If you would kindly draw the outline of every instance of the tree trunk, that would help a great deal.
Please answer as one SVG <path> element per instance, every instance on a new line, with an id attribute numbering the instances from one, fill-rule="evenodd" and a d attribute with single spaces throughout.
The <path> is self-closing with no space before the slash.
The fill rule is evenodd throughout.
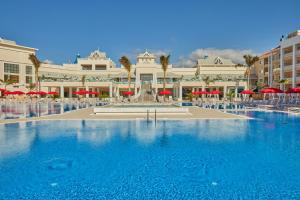
<path id="1" fill-rule="evenodd" d="M 35 85 L 37 92 L 39 88 L 38 79 L 38 71 L 36 67 L 35 69 L 35 84 L 37 85 Z"/>
<path id="2" fill-rule="evenodd" d="M 128 76 L 128 86 L 129 86 L 128 90 L 130 93 L 131 89 L 131 76 L 129 71 Z"/>
<path id="3" fill-rule="evenodd" d="M 163 87 L 163 91 L 165 91 L 166 83 L 166 71 L 164 71 L 164 78 Z M 165 93 L 164 95 L 164 102 L 165 100 Z"/>
<path id="4" fill-rule="evenodd" d="M 248 74 L 247 72 L 248 78 L 247 82 L 248 90 L 252 89 L 250 87 L 250 68 L 248 68 Z"/>

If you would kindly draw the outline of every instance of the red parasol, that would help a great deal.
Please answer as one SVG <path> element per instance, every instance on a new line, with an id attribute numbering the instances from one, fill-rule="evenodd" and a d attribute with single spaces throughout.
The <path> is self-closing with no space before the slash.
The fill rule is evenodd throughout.
<path id="1" fill-rule="evenodd" d="M 48 95 L 58 95 L 58 93 L 54 91 L 52 92 L 47 92 Z"/>
<path id="2" fill-rule="evenodd" d="M 73 94 L 78 95 L 84 95 L 89 94 L 89 91 L 84 90 L 80 90 L 80 91 L 73 92 Z"/>
<path id="3" fill-rule="evenodd" d="M 283 91 L 277 88 L 265 88 L 259 92 L 263 93 L 283 93 Z"/>
<path id="4" fill-rule="evenodd" d="M 134 94 L 132 91 L 126 91 L 122 93 L 124 94 L 122 95 L 125 95 L 130 96 Z"/>
<path id="5" fill-rule="evenodd" d="M 7 91 L 3 93 L 6 95 L 21 95 L 26 94 L 24 92 L 20 91 L 15 91 L 9 92 L 11 91 Z"/>
<path id="6" fill-rule="evenodd" d="M 160 91 L 159 94 L 162 95 L 171 95 L 173 93 L 171 91 L 167 90 L 162 90 L 164 91 Z"/>
<path id="7" fill-rule="evenodd" d="M 219 95 L 221 92 L 219 90 L 215 90 L 213 91 L 212 91 L 208 94 Z"/>

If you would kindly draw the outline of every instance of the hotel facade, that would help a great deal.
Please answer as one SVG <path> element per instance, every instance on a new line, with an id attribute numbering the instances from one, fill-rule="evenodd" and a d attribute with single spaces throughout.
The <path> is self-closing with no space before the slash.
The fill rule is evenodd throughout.
<path id="1" fill-rule="evenodd" d="M 264 53 L 260 57 L 259 61 L 255 65 L 257 70 L 258 82 L 259 82 L 266 86 L 275 87 L 281 87 L 281 89 L 287 89 L 296 87 L 300 85 L 300 30 L 298 30 L 289 34 L 285 37 L 280 40 L 279 46 Z M 281 81 L 285 81 L 285 84 L 279 82 Z"/>
<path id="2" fill-rule="evenodd" d="M 104 52 L 97 50 L 84 58 L 77 56 L 75 62 L 58 65 L 50 63 L 42 63 L 39 69 L 40 84 L 41 90 L 48 92 L 53 91 L 58 92 L 61 98 L 70 98 L 75 97 L 73 92 L 83 89 L 85 90 L 98 92 L 102 95 L 106 95 L 111 98 L 119 98 L 128 88 L 127 72 L 122 66 L 118 67 Z M 230 90 L 237 96 L 240 91 L 247 88 L 247 82 L 245 76 L 246 67 L 238 66 L 230 60 L 217 57 L 211 57 L 207 56 L 198 60 L 194 67 L 189 68 L 185 67 L 174 67 L 170 63 L 166 75 L 166 89 L 172 91 L 173 100 L 182 100 L 188 97 L 191 92 L 196 91 L 203 91 L 220 90 L 224 98 Z M 7 89 L 13 91 L 20 90 L 28 93 L 30 84 L 35 82 L 35 74 L 34 66 L 29 59 L 29 54 L 36 54 L 37 49 L 19 45 L 12 41 L 0 39 L 0 80 L 12 80 L 16 83 L 7 86 Z M 131 75 L 132 79 L 131 87 L 137 99 L 144 91 L 152 91 L 155 95 L 163 89 L 163 69 L 155 56 L 149 52 L 145 51 L 137 56 L 136 63 L 132 65 Z"/>

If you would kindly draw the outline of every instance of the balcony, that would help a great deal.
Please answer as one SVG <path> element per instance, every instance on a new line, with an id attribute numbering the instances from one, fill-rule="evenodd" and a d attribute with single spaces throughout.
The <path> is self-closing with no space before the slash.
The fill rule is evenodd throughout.
<path id="1" fill-rule="evenodd" d="M 290 53 L 285 53 L 284 56 L 284 58 L 292 58 L 293 54 L 293 52 L 288 52 Z"/>
<path id="2" fill-rule="evenodd" d="M 284 71 L 292 71 L 292 65 L 285 65 L 284 67 Z"/>

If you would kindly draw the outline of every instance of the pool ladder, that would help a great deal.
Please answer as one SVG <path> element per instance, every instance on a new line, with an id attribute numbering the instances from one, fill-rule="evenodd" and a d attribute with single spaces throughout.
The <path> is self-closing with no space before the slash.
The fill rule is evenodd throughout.
<path id="1" fill-rule="evenodd" d="M 147 111 L 147 123 L 151 122 L 150 121 L 150 115 L 149 117 L 150 113 L 148 109 Z M 156 125 L 157 119 L 157 112 L 155 108 L 154 115 L 154 119 Z"/>

